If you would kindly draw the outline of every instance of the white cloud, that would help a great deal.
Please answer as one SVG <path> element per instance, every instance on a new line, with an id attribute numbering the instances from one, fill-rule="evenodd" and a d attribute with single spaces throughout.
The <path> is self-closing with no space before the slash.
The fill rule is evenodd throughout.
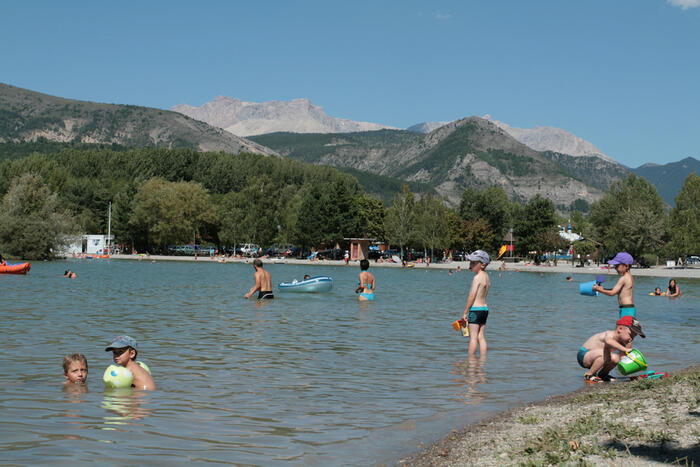
<path id="1" fill-rule="evenodd" d="M 674 6 L 680 7 L 684 10 L 691 8 L 700 7 L 700 0 L 667 0 L 668 3 Z"/>
<path id="2" fill-rule="evenodd" d="M 447 20 L 451 18 L 452 18 L 452 14 L 448 13 L 443 13 L 439 11 L 437 11 L 434 15 L 435 19 L 440 20 Z M 699 1 L 700 1 L 700 0 L 696 0 Z M 689 0 L 691 1 L 693 0 Z"/>

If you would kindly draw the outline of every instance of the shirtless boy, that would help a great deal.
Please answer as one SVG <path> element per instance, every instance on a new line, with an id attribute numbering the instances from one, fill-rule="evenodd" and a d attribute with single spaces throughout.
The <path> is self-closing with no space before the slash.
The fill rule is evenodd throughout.
<path id="1" fill-rule="evenodd" d="M 83 354 L 75 353 L 70 355 L 65 356 L 63 360 L 63 367 L 65 379 L 64 384 L 85 384 L 88 372 L 88 366 L 86 358 Z"/>
<path id="2" fill-rule="evenodd" d="M 249 292 L 244 295 L 247 300 L 253 295 L 255 291 L 258 291 L 258 299 L 273 299 L 274 297 L 272 292 L 271 279 L 269 272 L 264 270 L 262 260 L 258 258 L 256 258 L 253 263 L 255 271 L 254 275 L 255 279 L 255 285 L 251 288 Z"/>
<path id="3" fill-rule="evenodd" d="M 469 269 L 475 274 L 464 311 L 462 319 L 468 322 L 468 326 L 470 338 L 468 350 L 469 355 L 475 355 L 477 350 L 477 346 L 482 357 L 486 356 L 487 348 L 487 343 L 485 337 L 485 327 L 488 316 L 488 307 L 486 302 L 486 298 L 490 285 L 489 277 L 485 270 L 490 261 L 489 255 L 484 250 L 477 250 L 467 256 L 467 258 L 470 262 Z"/>
<path id="4" fill-rule="evenodd" d="M 604 294 L 610 296 L 618 295 L 619 313 L 619 318 L 629 315 L 633 317 L 637 316 L 633 298 L 634 282 L 630 269 L 634 261 L 631 255 L 625 252 L 620 252 L 611 260 L 607 264 L 614 265 L 617 273 L 622 276 L 612 289 L 606 289 L 596 283 L 593 287 L 593 290 Z"/>
<path id="5" fill-rule="evenodd" d="M 633 338 L 639 334 L 642 338 L 646 337 L 642 331 L 641 324 L 631 316 L 627 315 L 617 321 L 615 330 L 601 332 L 590 337 L 578 351 L 577 360 L 580 366 L 589 370 L 584 376 L 586 380 L 591 382 L 614 381 L 615 379 L 608 374 L 619 362 L 621 353 L 626 353 L 630 351 Z"/>
<path id="6" fill-rule="evenodd" d="M 136 340 L 128 336 L 118 336 L 113 341 L 105 350 L 113 352 L 113 360 L 115 364 L 125 367 L 132 373 L 134 378 L 131 386 L 138 389 L 151 390 L 156 390 L 156 385 L 150 373 L 143 368 L 137 363 L 136 358 L 138 353 Z"/>

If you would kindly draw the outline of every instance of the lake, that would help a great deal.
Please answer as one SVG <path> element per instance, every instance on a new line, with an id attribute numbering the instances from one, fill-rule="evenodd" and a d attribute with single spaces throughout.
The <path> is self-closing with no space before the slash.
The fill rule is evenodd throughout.
<path id="1" fill-rule="evenodd" d="M 241 297 L 253 285 L 253 265 L 201 261 L 192 263 L 103 260 L 71 260 L 58 262 L 35 262 L 28 276 L 0 276 L 2 345 L 0 351 L 0 456 L 4 463 L 66 465 L 94 463 L 152 465 L 198 463 L 232 463 L 254 465 L 335 465 L 391 463 L 458 428 L 515 405 L 583 387 L 583 369 L 576 364 L 576 350 L 593 333 L 613 328 L 618 314 L 616 298 L 579 296 L 577 284 L 595 277 L 581 274 L 568 283 L 562 274 L 489 271 L 492 283 L 488 301 L 491 311 L 487 325 L 488 359 L 467 359 L 467 340 L 452 329 L 451 322 L 461 316 L 473 274 L 467 271 L 449 275 L 446 270 L 370 268 L 377 278 L 377 300 L 359 303 L 354 292 L 360 267 L 266 265 L 275 284 L 308 274 L 333 276 L 334 290 L 324 294 L 276 294 L 276 300 L 259 302 Z M 679 280 L 684 295 L 677 300 L 646 295 L 658 286 L 665 290 L 667 278 L 637 277 L 634 298 L 647 339 L 634 339 L 653 370 L 675 371 L 700 361 L 698 302 L 700 280 Z M 139 359 L 150 365 L 158 391 L 105 390 L 101 377 L 112 356 L 103 349 L 119 334 L 128 334 L 139 341 Z M 73 352 L 85 353 L 89 364 L 87 392 L 62 389 L 62 357 Z M 78 274 L 77 280 L 64 279 L 63 270 L 70 268 Z"/>

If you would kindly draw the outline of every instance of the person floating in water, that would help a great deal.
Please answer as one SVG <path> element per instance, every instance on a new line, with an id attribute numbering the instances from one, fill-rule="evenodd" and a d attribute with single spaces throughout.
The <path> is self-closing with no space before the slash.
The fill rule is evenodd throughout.
<path id="1" fill-rule="evenodd" d="M 666 296 L 671 297 L 676 297 L 680 295 L 680 288 L 677 284 L 674 278 L 669 281 L 668 287 L 666 291 Z"/>
<path id="2" fill-rule="evenodd" d="M 255 285 L 251 288 L 249 292 L 244 295 L 247 300 L 253 295 L 255 291 L 258 291 L 258 299 L 273 299 L 274 297 L 272 290 L 270 273 L 263 269 L 263 263 L 261 259 L 256 258 L 253 263 L 255 271 L 254 275 L 255 281 Z"/>
<path id="3" fill-rule="evenodd" d="M 589 369 L 584 375 L 585 379 L 590 382 L 616 381 L 615 379 L 608 374 L 619 362 L 620 356 L 632 350 L 632 341 L 637 334 L 643 338 L 647 337 L 642 331 L 641 324 L 631 316 L 627 315 L 616 321 L 616 330 L 604 331 L 591 336 L 578 351 L 577 360 L 581 367 Z"/>
<path id="4" fill-rule="evenodd" d="M 478 347 L 481 357 L 485 357 L 487 352 L 487 343 L 485 337 L 485 327 L 489 311 L 486 299 L 490 286 L 489 275 L 484 271 L 490 262 L 489 254 L 482 250 L 477 250 L 467 256 L 470 263 L 469 269 L 475 274 L 463 314 L 462 319 L 466 321 L 468 327 L 470 340 L 468 350 L 469 355 L 475 355 Z"/>
<path id="5" fill-rule="evenodd" d="M 73 279 L 77 277 L 76 273 L 70 270 L 66 270 L 64 273 L 64 277 Z"/>
<path id="6" fill-rule="evenodd" d="M 618 274 L 622 276 L 612 289 L 606 289 L 596 283 L 593 287 L 593 290 L 604 294 L 610 296 L 618 295 L 619 314 L 619 318 L 629 315 L 636 318 L 636 310 L 633 297 L 634 287 L 634 280 L 632 276 L 630 268 L 634 261 L 631 255 L 625 252 L 620 252 L 611 260 L 607 263 L 613 265 Z"/>
<path id="7" fill-rule="evenodd" d="M 361 301 L 371 301 L 375 299 L 374 290 L 375 292 L 375 279 L 372 273 L 368 272 L 369 262 L 367 259 L 362 259 L 360 262 L 361 271 L 359 275 L 359 285 L 355 292 L 359 294 L 358 299 Z"/>

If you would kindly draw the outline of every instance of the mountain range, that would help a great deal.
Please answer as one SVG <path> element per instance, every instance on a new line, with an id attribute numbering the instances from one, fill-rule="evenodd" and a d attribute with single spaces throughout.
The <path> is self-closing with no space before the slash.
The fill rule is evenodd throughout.
<path id="1" fill-rule="evenodd" d="M 239 99 L 224 96 L 220 96 L 200 107 L 191 106 L 185 104 L 174 106 L 172 110 L 220 128 L 239 136 L 248 136 L 283 131 L 301 133 L 339 133 L 378 130 L 392 127 L 373 123 L 355 121 L 331 117 L 326 114 L 321 107 L 314 105 L 307 99 L 295 99 L 289 102 L 277 101 L 272 101 L 260 103 L 246 102 Z"/>
<path id="2" fill-rule="evenodd" d="M 517 141 L 492 122 L 478 117 L 470 117 L 446 124 L 427 134 L 403 130 L 385 130 L 355 133 L 315 134 L 276 133 L 249 137 L 254 141 L 271 148 L 281 155 L 312 163 L 352 168 L 411 181 L 421 182 L 433 187 L 453 204 L 458 202 L 464 189 L 468 187 L 482 188 L 494 185 L 502 187 L 510 198 L 526 201 L 538 194 L 550 199 L 562 210 L 567 210 L 575 201 L 582 200 L 589 203 L 602 196 L 602 190 L 588 184 L 572 175 L 544 153 L 536 151 Z M 590 158 L 605 163 L 601 158 Z"/>
<path id="3" fill-rule="evenodd" d="M 274 154 L 269 149 L 228 132 L 176 112 L 138 106 L 95 103 L 61 98 L 0 83 L 0 142 L 24 142 L 45 139 L 49 141 L 115 144 L 127 147 L 186 147 L 203 151 L 223 151 L 237 153 L 241 151 L 264 154 Z"/>
<path id="4" fill-rule="evenodd" d="M 457 204 L 465 187 L 501 186 L 511 199 L 526 201 L 538 194 L 552 200 L 560 211 L 597 200 L 612 182 L 626 176 L 632 170 L 619 164 L 587 142 L 566 131 L 553 128 L 518 129 L 488 118 L 470 117 L 450 122 L 423 123 L 408 130 L 390 129 L 377 124 L 332 118 L 305 99 L 275 104 L 280 117 L 273 125 L 290 130 L 285 124 L 300 116 L 295 129 L 307 131 L 321 125 L 324 131 L 315 133 L 281 132 L 263 134 L 244 138 L 177 112 L 138 106 L 96 103 L 60 98 L 0 83 L 0 143 L 5 143 L 3 151 L 10 151 L 11 144 L 41 141 L 57 142 L 110 144 L 125 147 L 184 147 L 205 151 L 245 152 L 280 155 L 310 163 L 334 166 L 355 175 L 367 191 L 388 200 L 404 180 L 420 192 L 435 191 Z M 666 166 L 646 165 L 634 171 L 655 183 L 669 205 L 688 173 L 698 169 L 698 160 L 688 158 Z M 259 131 L 261 121 L 269 123 L 274 120 L 269 103 L 255 104 L 229 98 L 218 98 L 218 103 L 248 109 L 238 115 L 238 125 Z M 347 132 L 353 128 L 369 128 L 369 130 Z M 241 116 L 245 114 L 251 117 L 248 124 Z M 20 153 L 28 148 L 15 148 L 11 150 Z M 305 118 L 315 116 L 313 125 Z M 223 126 L 227 120 L 215 120 Z"/>

